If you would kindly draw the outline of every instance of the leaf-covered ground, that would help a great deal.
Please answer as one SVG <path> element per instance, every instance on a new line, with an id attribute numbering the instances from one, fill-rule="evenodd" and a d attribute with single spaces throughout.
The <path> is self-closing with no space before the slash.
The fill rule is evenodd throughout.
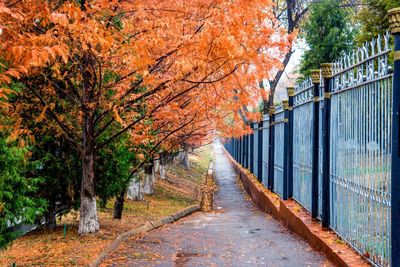
<path id="1" fill-rule="evenodd" d="M 124 209 L 123 220 L 112 220 L 112 211 L 113 201 L 109 202 L 106 208 L 99 210 L 101 229 L 97 234 L 83 236 L 77 235 L 78 221 L 78 213 L 71 213 L 61 219 L 58 223 L 58 227 L 52 231 L 44 229 L 36 230 L 16 240 L 4 251 L 0 252 L 0 266 L 10 266 L 13 262 L 18 266 L 81 266 L 86 265 L 95 259 L 107 245 L 111 242 L 121 233 L 136 227 L 147 221 L 154 220 L 174 213 L 197 202 L 200 196 L 200 188 L 203 183 L 211 156 L 209 147 L 196 150 L 190 157 L 191 168 L 187 170 L 178 164 L 169 167 L 166 180 L 162 181 L 158 179 L 155 189 L 155 196 L 146 196 L 145 201 L 140 202 L 127 200 Z M 64 224 L 68 225 L 65 239 L 63 235 Z"/>

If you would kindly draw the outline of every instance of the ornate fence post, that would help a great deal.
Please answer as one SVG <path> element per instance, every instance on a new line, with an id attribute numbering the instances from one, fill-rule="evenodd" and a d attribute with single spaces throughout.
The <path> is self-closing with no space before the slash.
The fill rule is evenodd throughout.
<path id="1" fill-rule="evenodd" d="M 253 173 L 254 157 L 254 131 L 252 134 L 251 132 L 249 145 L 250 147 L 250 152 L 249 150 L 250 155 L 249 168 L 250 172 Z M 252 130 L 253 128 L 253 123 L 250 123 L 250 126 Z"/>
<path id="2" fill-rule="evenodd" d="M 244 147 L 245 141 L 244 143 L 245 137 L 246 136 L 242 136 L 241 139 L 241 146 L 240 157 L 241 165 L 244 166 Z"/>
<path id="3" fill-rule="evenodd" d="M 246 151 L 247 147 L 247 135 L 244 135 L 243 148 L 243 167 L 246 168 L 247 168 L 247 149 Z"/>
<path id="4" fill-rule="evenodd" d="M 242 160 L 242 156 L 243 142 L 242 143 L 243 138 L 242 135 L 239 139 L 239 149 L 238 160 L 241 165 L 243 164 Z"/>
<path id="5" fill-rule="evenodd" d="M 311 202 L 311 210 L 312 218 L 317 218 L 318 214 L 318 205 L 319 205 L 318 201 L 319 179 L 318 180 L 319 152 L 319 94 L 320 72 L 319 68 L 318 70 L 311 70 L 311 76 L 313 84 L 313 95 L 314 99 L 313 106 L 312 130 L 313 134 L 312 145 L 312 184 L 311 193 L 312 197 Z"/>
<path id="6" fill-rule="evenodd" d="M 241 141 L 242 137 L 239 137 L 238 140 L 238 149 L 237 160 L 239 163 L 240 165 L 241 163 Z"/>
<path id="7" fill-rule="evenodd" d="M 236 146 L 235 159 L 238 163 L 239 161 L 239 140 L 241 139 L 237 138 L 235 139 L 236 143 Z"/>
<path id="8" fill-rule="evenodd" d="M 295 92 L 294 87 L 287 87 L 288 99 L 288 119 L 289 133 L 288 137 L 289 141 L 288 154 L 288 198 L 294 197 L 293 196 L 293 114 L 294 94 Z"/>
<path id="9" fill-rule="evenodd" d="M 232 157 L 233 159 L 234 157 L 234 151 L 235 139 L 233 138 L 231 138 L 231 153 L 230 153 Z"/>
<path id="10" fill-rule="evenodd" d="M 246 167 L 247 165 L 247 135 L 244 136 L 243 145 L 243 167 L 248 168 Z"/>
<path id="11" fill-rule="evenodd" d="M 258 156 L 257 169 L 258 179 L 261 183 L 263 178 L 262 175 L 262 168 L 263 158 L 262 154 L 263 144 L 263 140 L 262 136 L 263 130 L 262 131 L 263 125 L 263 121 L 261 121 L 258 125 L 259 130 L 258 131 L 258 139 L 257 150 Z"/>
<path id="12" fill-rule="evenodd" d="M 289 156 L 288 151 L 291 146 L 289 139 L 289 104 L 288 100 L 284 100 L 282 101 L 284 112 L 284 142 L 283 155 L 284 159 L 283 170 L 283 184 L 282 199 L 287 201 L 288 197 L 289 185 L 288 173 L 289 167 L 288 160 Z"/>
<path id="13" fill-rule="evenodd" d="M 232 158 L 235 158 L 235 139 L 233 138 L 231 138 L 231 154 Z"/>
<path id="14" fill-rule="evenodd" d="M 392 137 L 391 184 L 391 266 L 400 266 L 400 187 L 400 133 L 399 129 L 400 119 L 400 8 L 396 8 L 388 11 L 389 19 L 389 24 L 391 32 L 394 36 L 394 66 L 392 100 L 393 105 L 392 108 Z"/>
<path id="15" fill-rule="evenodd" d="M 251 134 L 248 134 L 247 141 L 247 169 L 250 169 L 250 144 Z M 249 126 L 251 126 L 250 124 Z"/>
<path id="16" fill-rule="evenodd" d="M 324 105 L 322 125 L 323 159 L 323 166 L 322 189 L 322 228 L 329 228 L 330 218 L 330 83 L 332 76 L 332 63 L 321 63 L 322 74 L 324 85 Z"/>
<path id="17" fill-rule="evenodd" d="M 245 168 L 249 168 L 249 142 L 250 136 L 248 133 L 246 136 L 246 149 L 245 147 L 246 151 L 245 166 Z"/>
<path id="18" fill-rule="evenodd" d="M 272 192 L 274 189 L 274 160 L 275 140 L 274 128 L 275 112 L 275 108 L 276 107 L 272 106 L 269 109 L 270 122 L 269 133 L 269 158 L 268 179 L 268 187 Z"/>
<path id="19" fill-rule="evenodd" d="M 233 154 L 233 158 L 237 161 L 237 139 L 236 137 L 234 141 L 235 143 L 234 142 L 235 146 L 234 149 L 235 149 Z"/>

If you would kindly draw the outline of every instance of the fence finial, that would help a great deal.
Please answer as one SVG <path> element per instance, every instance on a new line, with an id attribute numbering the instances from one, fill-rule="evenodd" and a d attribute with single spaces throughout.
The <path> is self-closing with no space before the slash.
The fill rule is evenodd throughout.
<path id="1" fill-rule="evenodd" d="M 392 34 L 399 33 L 400 33 L 400 8 L 395 8 L 388 11 L 389 20 L 389 24 L 390 30 Z"/>
<path id="2" fill-rule="evenodd" d="M 289 101 L 287 100 L 282 100 L 283 109 L 286 110 L 290 109 L 289 108 Z"/>
<path id="3" fill-rule="evenodd" d="M 295 88 L 291 86 L 289 87 L 287 87 L 287 93 L 289 97 L 294 96 L 295 90 Z"/>
<path id="4" fill-rule="evenodd" d="M 314 69 L 312 70 L 311 71 L 311 77 L 313 84 L 319 84 L 320 82 L 320 71 L 321 73 L 320 69 Z"/>
<path id="5" fill-rule="evenodd" d="M 331 63 L 322 63 L 321 65 L 322 73 L 322 77 L 325 78 L 331 78 L 332 76 L 332 68 L 333 64 Z"/>
<path id="6" fill-rule="evenodd" d="M 274 115 L 275 111 L 275 106 L 271 106 L 271 108 L 270 106 L 268 112 L 269 114 L 270 115 Z"/>

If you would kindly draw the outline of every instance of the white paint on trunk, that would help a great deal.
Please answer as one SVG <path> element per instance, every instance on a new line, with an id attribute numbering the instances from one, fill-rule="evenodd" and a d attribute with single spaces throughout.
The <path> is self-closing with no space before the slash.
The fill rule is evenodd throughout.
<path id="1" fill-rule="evenodd" d="M 143 192 L 148 195 L 150 195 L 154 194 L 154 183 L 153 172 L 149 173 L 144 172 L 144 183 Z"/>
<path id="2" fill-rule="evenodd" d="M 179 155 L 173 156 L 172 162 L 174 167 L 175 166 L 176 166 L 178 162 L 179 162 L 181 157 L 181 153 L 177 154 Z"/>
<path id="3" fill-rule="evenodd" d="M 139 177 L 135 176 L 131 181 L 128 187 L 127 194 L 127 198 L 133 200 L 142 201 L 144 198 L 144 194 L 143 183 Z"/>
<path id="4" fill-rule="evenodd" d="M 160 177 L 162 180 L 166 179 L 166 165 L 161 165 L 160 163 L 160 169 L 159 167 L 160 171 Z"/>
<path id="5" fill-rule="evenodd" d="M 151 175 L 152 183 L 155 184 L 156 182 L 156 172 L 154 167 L 153 167 Z"/>
<path id="6" fill-rule="evenodd" d="M 185 148 L 183 152 L 181 154 L 181 164 L 187 169 L 191 168 L 190 167 L 189 160 L 189 148 Z"/>
<path id="7" fill-rule="evenodd" d="M 156 174 L 159 170 L 160 164 L 160 160 L 154 160 L 154 171 Z"/>
<path id="8" fill-rule="evenodd" d="M 99 229 L 99 221 L 97 215 L 97 211 L 96 198 L 94 197 L 81 196 L 80 217 L 78 234 L 85 234 L 94 233 L 98 231 Z"/>

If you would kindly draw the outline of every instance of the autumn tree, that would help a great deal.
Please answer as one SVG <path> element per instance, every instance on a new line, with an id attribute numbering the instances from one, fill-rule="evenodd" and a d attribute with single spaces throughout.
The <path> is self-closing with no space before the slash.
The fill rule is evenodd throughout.
<path id="1" fill-rule="evenodd" d="M 3 96 L 2 105 L 14 120 L 13 125 L 2 125 L 14 128 L 13 137 L 23 138 L 39 131 L 56 131 L 68 140 L 81 157 L 82 174 L 79 234 L 96 232 L 99 228 L 96 206 L 95 187 L 96 152 L 112 143 L 124 134 L 128 135 L 132 146 L 143 141 L 137 137 L 147 133 L 148 117 L 160 121 L 180 112 L 183 105 L 188 112 L 196 113 L 195 107 L 202 106 L 210 110 L 212 124 L 228 133 L 223 113 L 238 113 L 244 106 L 255 105 L 260 96 L 256 81 L 273 69 L 279 68 L 281 55 L 286 52 L 292 36 L 287 36 L 282 28 L 277 30 L 271 2 L 262 0 L 212 1 L 197 0 L 193 1 L 152 0 L 148 1 L 82 1 L 81 5 L 73 1 L 66 1 L 62 4 L 42 1 L 2 1 L 0 5 L 1 45 L 0 57 L 5 63 L 1 65 L 0 80 Z M 21 116 L 27 109 L 39 113 L 37 120 L 46 126 L 26 128 L 33 122 Z M 21 86 L 19 91 L 8 92 L 6 85 L 17 79 Z M 17 99 L 11 103 L 7 99 L 10 94 L 17 95 Z M 244 124 L 235 114 L 236 126 Z M 239 101 L 231 101 L 239 90 Z M 110 128 L 114 129 L 111 135 L 104 137 Z"/>
<path id="2" fill-rule="evenodd" d="M 301 24 L 308 11 L 310 7 L 314 1 L 308 0 L 274 0 L 275 5 L 273 9 L 273 12 L 277 19 L 277 27 L 285 27 L 285 28 L 289 34 L 296 34 L 300 31 Z M 263 97 L 263 110 L 266 114 L 269 106 L 273 105 L 274 97 L 275 92 L 279 82 L 294 52 L 292 46 L 289 46 L 285 53 L 283 54 L 281 59 L 283 67 L 274 69 L 272 77 L 265 77 L 265 79 L 269 81 L 266 89 L 263 79 L 259 81 L 261 91 L 268 89 L 269 97 Z"/>

